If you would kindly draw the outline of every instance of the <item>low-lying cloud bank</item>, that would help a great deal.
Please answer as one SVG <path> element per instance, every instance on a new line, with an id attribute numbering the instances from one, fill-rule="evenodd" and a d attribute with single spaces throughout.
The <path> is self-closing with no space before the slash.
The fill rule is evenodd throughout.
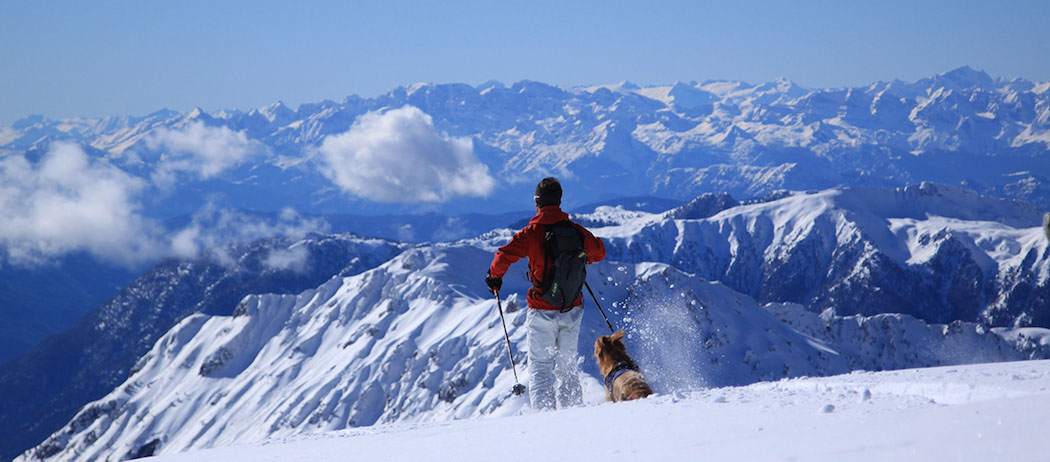
<path id="1" fill-rule="evenodd" d="M 322 172 L 345 192 L 376 201 L 410 203 L 446 201 L 457 197 L 489 195 L 496 184 L 485 165 L 474 156 L 472 139 L 468 138 L 457 138 L 438 133 L 430 116 L 413 106 L 406 106 L 398 109 L 372 112 L 360 116 L 346 133 L 326 137 L 319 149 L 324 166 Z"/>
<path id="2" fill-rule="evenodd" d="M 169 187 L 175 184 L 177 174 L 182 173 L 194 175 L 200 179 L 208 179 L 226 170 L 243 164 L 258 156 L 266 153 L 268 148 L 263 144 L 248 138 L 244 132 L 236 132 L 226 127 L 209 127 L 197 120 L 180 130 L 174 130 L 164 127 L 158 129 L 145 139 L 147 148 L 161 152 L 162 157 L 153 174 L 153 182 L 159 186 Z"/>
<path id="3" fill-rule="evenodd" d="M 0 158 L 0 239 L 0 265 L 38 265 L 71 253 L 84 252 L 108 262 L 131 267 L 166 257 L 191 257 L 224 244 L 278 236 L 298 236 L 311 231 L 325 232 L 329 227 L 323 220 L 303 218 L 290 208 L 273 217 L 244 214 L 209 204 L 195 214 L 185 227 L 172 231 L 144 213 L 146 198 L 169 194 L 185 179 L 206 180 L 272 155 L 266 146 L 241 132 L 196 121 L 178 129 L 159 128 L 144 138 L 143 152 L 131 152 L 145 168 L 135 175 L 116 166 L 104 157 L 88 155 L 80 146 L 56 141 L 37 163 L 17 154 Z M 438 132 L 431 117 L 412 105 L 361 115 L 345 133 L 326 137 L 318 149 L 318 162 L 311 163 L 344 192 L 374 201 L 409 203 L 443 202 L 459 197 L 486 196 L 494 190 L 496 182 L 475 155 L 471 138 L 450 136 Z M 272 256 L 273 267 L 294 268 L 303 255 L 290 253 Z M 148 163 L 140 162 L 144 156 L 154 160 Z"/>
<path id="4" fill-rule="evenodd" d="M 0 159 L 0 216 L 0 246 L 6 261 L 19 264 L 41 263 L 54 256 L 77 251 L 84 251 L 117 263 L 130 264 L 154 257 L 160 253 L 156 237 L 161 233 L 158 226 L 140 215 L 139 194 L 148 186 L 145 182 L 111 165 L 90 159 L 79 146 L 57 142 L 36 165 L 32 164 L 23 156 L 8 156 Z"/>
<path id="5" fill-rule="evenodd" d="M 232 266 L 236 263 L 227 260 L 227 256 L 222 253 L 221 245 L 236 242 L 246 242 L 276 236 L 284 236 L 294 238 L 302 237 L 311 232 L 326 232 L 330 226 L 322 219 L 303 217 L 291 209 L 284 209 L 275 217 L 267 219 L 237 211 L 219 208 L 210 203 L 195 214 L 188 225 L 170 235 L 170 251 L 174 256 L 190 258 L 210 250 L 210 256 L 220 263 Z M 286 253 L 279 255 L 272 255 L 267 261 L 268 266 L 281 269 L 293 269 L 296 262 L 305 259 L 305 253 L 299 259 L 293 259 Z"/>
<path id="6" fill-rule="evenodd" d="M 304 218 L 291 209 L 284 210 L 275 217 L 262 217 L 229 210 L 210 205 L 195 214 L 188 225 L 174 231 L 168 230 L 143 214 L 142 199 L 152 191 L 150 183 L 123 171 L 103 159 L 90 157 L 76 144 L 55 143 L 39 162 L 32 163 L 23 156 L 0 157 L 0 217 L 0 265 L 40 265 L 73 252 L 84 252 L 109 263 L 131 267 L 168 256 L 192 257 L 220 245 L 277 236 L 301 236 L 310 231 L 326 232 L 328 225 L 323 220 Z M 275 265 L 287 267 L 295 262 L 284 255 Z"/>

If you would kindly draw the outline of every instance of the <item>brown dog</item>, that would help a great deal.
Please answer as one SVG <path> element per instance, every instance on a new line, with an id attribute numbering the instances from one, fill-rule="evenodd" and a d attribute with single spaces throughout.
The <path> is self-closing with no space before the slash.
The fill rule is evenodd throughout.
<path id="1" fill-rule="evenodd" d="M 625 346 L 622 341 L 625 332 L 621 330 L 611 335 L 599 337 L 595 342 L 594 353 L 601 374 L 605 377 L 606 399 L 614 402 L 644 398 L 652 394 L 652 390 L 643 377 L 634 361 L 627 355 Z"/>

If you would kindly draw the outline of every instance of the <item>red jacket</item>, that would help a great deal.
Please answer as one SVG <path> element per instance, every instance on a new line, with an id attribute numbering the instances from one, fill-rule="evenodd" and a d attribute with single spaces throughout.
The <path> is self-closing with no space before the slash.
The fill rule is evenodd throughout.
<path id="1" fill-rule="evenodd" d="M 489 273 L 490 277 L 502 277 L 513 263 L 528 256 L 530 277 L 534 285 L 544 277 L 546 262 L 543 243 L 547 225 L 569 220 L 569 216 L 557 206 L 546 206 L 539 210 L 526 227 L 515 234 L 508 244 L 498 249 L 490 266 Z M 572 223 L 584 235 L 584 249 L 587 255 L 588 264 L 604 260 L 606 252 L 602 241 L 580 225 Z M 547 310 L 559 310 L 561 307 L 554 307 L 542 300 L 539 291 L 534 287 L 528 291 L 527 302 L 531 308 Z M 582 305 L 582 294 L 572 305 L 577 306 Z"/>

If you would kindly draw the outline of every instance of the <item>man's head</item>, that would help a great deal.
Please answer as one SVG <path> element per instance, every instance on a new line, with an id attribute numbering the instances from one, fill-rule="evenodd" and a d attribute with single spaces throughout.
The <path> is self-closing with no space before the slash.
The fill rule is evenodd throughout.
<path id="1" fill-rule="evenodd" d="M 536 188 L 534 197 L 537 208 L 541 208 L 547 206 L 561 206 L 562 189 L 558 180 L 553 177 L 548 177 L 540 181 Z"/>

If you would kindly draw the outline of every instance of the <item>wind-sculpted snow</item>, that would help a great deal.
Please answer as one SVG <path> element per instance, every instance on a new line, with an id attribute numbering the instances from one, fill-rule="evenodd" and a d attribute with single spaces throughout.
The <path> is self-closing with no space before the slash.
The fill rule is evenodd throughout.
<path id="1" fill-rule="evenodd" d="M 422 422 L 516 414 L 527 407 L 524 397 L 512 397 L 509 392 L 514 382 L 493 297 L 485 292 L 481 276 L 491 259 L 492 243 L 508 236 L 502 231 L 473 242 L 412 248 L 373 270 L 332 281 L 296 295 L 252 295 L 244 298 L 231 315 L 195 315 L 184 319 L 155 343 L 125 382 L 108 395 L 84 408 L 68 425 L 18 460 L 119 460 L 125 457 L 170 453 L 393 422 Z M 707 281 L 662 263 L 627 264 L 609 261 L 591 266 L 588 279 L 615 326 L 628 330 L 627 345 L 659 393 L 678 393 L 707 387 L 849 371 L 852 364 L 879 370 L 909 364 L 955 364 L 973 359 L 1006 360 L 1021 357 L 993 332 L 926 326 L 913 319 L 918 337 L 892 341 L 904 350 L 911 340 L 932 351 L 957 346 L 959 337 L 974 352 L 970 357 L 932 359 L 926 352 L 910 363 L 883 349 L 857 348 L 838 336 L 815 337 L 803 330 L 816 328 L 813 322 L 795 327 L 724 284 Z M 503 302 L 519 377 L 525 378 L 523 293 L 530 285 L 519 270 L 505 276 Z M 586 403 L 600 402 L 604 395 L 591 357 L 594 338 L 609 331 L 592 303 L 588 301 L 579 345 Z M 895 335 L 891 325 L 859 318 L 873 340 Z"/>
<path id="2" fill-rule="evenodd" d="M 660 261 L 710 280 L 719 281 L 762 302 L 794 301 L 816 312 L 831 309 L 839 315 L 871 315 L 886 312 L 904 313 L 930 322 L 945 323 L 961 320 L 996 326 L 1050 326 L 1050 256 L 1039 226 L 1041 212 L 1031 204 L 982 196 L 959 188 L 925 183 L 894 190 L 843 188 L 810 193 L 794 193 L 778 199 L 732 207 L 705 218 L 677 219 L 675 210 L 662 217 L 650 216 L 595 231 L 606 240 L 610 258 L 630 262 Z"/>

